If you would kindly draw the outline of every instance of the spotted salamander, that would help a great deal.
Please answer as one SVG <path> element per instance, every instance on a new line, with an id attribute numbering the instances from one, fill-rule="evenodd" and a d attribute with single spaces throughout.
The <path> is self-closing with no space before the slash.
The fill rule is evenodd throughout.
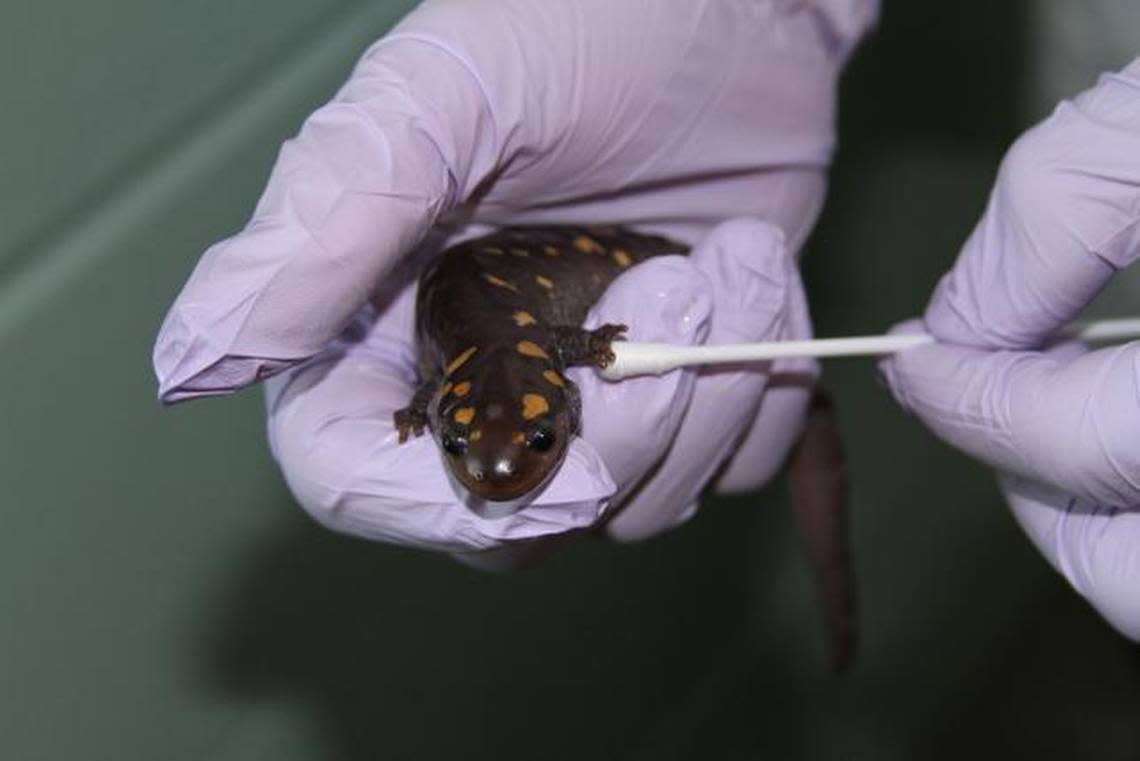
<path id="1" fill-rule="evenodd" d="M 589 309 L 622 271 L 653 256 L 688 253 L 684 244 L 615 227 L 556 227 L 507 227 L 487 236 L 463 242 L 444 251 L 420 278 L 417 294 L 416 323 L 421 383 L 408 406 L 394 414 L 401 442 L 430 428 L 454 478 L 475 497 L 494 502 L 518 501 L 540 489 L 556 472 L 580 423 L 580 399 L 576 386 L 563 372 L 574 365 L 604 366 L 613 359 L 610 343 L 625 331 L 624 325 L 607 324 L 589 332 L 581 327 Z M 841 671 L 850 660 L 854 645 L 854 586 L 847 547 L 846 476 L 838 432 L 827 396 L 817 389 L 804 432 L 788 463 L 791 500 L 826 607 L 834 668 Z"/>
<path id="2" fill-rule="evenodd" d="M 493 502 L 516 501 L 540 489 L 555 474 L 580 423 L 580 396 L 574 383 L 563 374 L 567 367 L 581 365 L 605 366 L 614 358 L 609 345 L 627 329 L 623 325 L 607 324 L 589 332 L 581 327 L 589 309 L 622 271 L 652 256 L 687 253 L 687 246 L 661 237 L 639 234 L 623 228 L 507 227 L 487 236 L 467 241 L 447 249 L 419 280 L 416 309 L 421 384 L 409 405 L 395 414 L 401 442 L 430 428 L 454 477 L 474 496 Z"/>

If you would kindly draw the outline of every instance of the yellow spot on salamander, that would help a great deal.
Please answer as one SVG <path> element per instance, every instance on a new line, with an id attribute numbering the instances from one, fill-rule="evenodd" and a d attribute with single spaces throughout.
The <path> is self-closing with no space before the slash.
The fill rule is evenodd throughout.
<path id="1" fill-rule="evenodd" d="M 554 284 L 552 280 L 543 276 L 539 275 L 535 277 L 536 282 L 542 287 L 549 290 L 554 288 Z"/>
<path id="2" fill-rule="evenodd" d="M 579 235 L 573 242 L 574 247 L 578 250 L 584 253 L 604 253 L 604 249 L 598 242 L 586 235 Z"/>
<path id="3" fill-rule="evenodd" d="M 479 441 L 482 437 L 482 429 L 476 429 L 470 433 L 469 440 L 471 442 L 475 442 Z"/>
<path id="4" fill-rule="evenodd" d="M 485 253 L 492 255 L 500 256 L 504 253 L 502 249 L 495 247 L 486 247 L 481 250 Z"/>
<path id="5" fill-rule="evenodd" d="M 471 389 L 471 383 L 468 381 L 463 381 L 454 386 L 453 392 L 455 396 L 461 398 L 467 395 Z"/>
<path id="6" fill-rule="evenodd" d="M 551 409 L 546 398 L 539 394 L 531 393 L 523 394 L 522 401 L 523 406 L 522 413 L 524 420 L 532 420 L 537 417 L 546 413 Z"/>
<path id="7" fill-rule="evenodd" d="M 560 255 L 560 252 L 558 248 L 552 245 L 549 245 L 544 248 L 544 253 L 548 256 L 552 257 L 556 257 Z"/>
<path id="8" fill-rule="evenodd" d="M 521 248 L 513 248 L 509 250 L 511 254 L 517 257 L 529 257 L 529 251 Z"/>
<path id="9" fill-rule="evenodd" d="M 547 370 L 543 372 L 543 376 L 547 381 L 553 385 L 560 387 L 564 387 L 564 381 L 558 372 L 553 370 Z"/>
<path id="10" fill-rule="evenodd" d="M 445 375 L 450 375 L 470 359 L 470 357 L 476 353 L 478 347 L 470 347 L 455 358 L 448 364 L 445 370 Z"/>
<path id="11" fill-rule="evenodd" d="M 442 386 L 440 394 L 442 398 L 443 397 L 447 396 L 450 392 L 452 390 L 453 384 L 448 382 Z"/>
<path id="12" fill-rule="evenodd" d="M 525 442 L 525 437 L 523 433 L 519 432 L 512 433 L 511 442 L 512 444 L 521 445 Z"/>
<path id="13" fill-rule="evenodd" d="M 625 250 L 618 249 L 613 252 L 613 258 L 620 267 L 625 268 L 629 267 L 632 263 L 632 260 L 629 254 Z"/>
<path id="14" fill-rule="evenodd" d="M 475 417 L 475 409 L 472 407 L 464 407 L 457 410 L 456 411 L 453 416 L 454 421 L 462 425 L 469 425 Z"/>
<path id="15" fill-rule="evenodd" d="M 535 324 L 536 320 L 532 314 L 526 311 L 517 311 L 512 316 L 518 327 L 523 327 Z"/>
<path id="16" fill-rule="evenodd" d="M 483 274 L 484 279 L 495 286 L 505 288 L 509 290 L 517 292 L 517 288 L 514 284 L 488 273 Z"/>
<path id="17" fill-rule="evenodd" d="M 525 339 L 517 344 L 517 349 L 520 354 L 531 357 L 543 359 L 549 359 L 548 355 L 540 346 L 533 342 Z"/>

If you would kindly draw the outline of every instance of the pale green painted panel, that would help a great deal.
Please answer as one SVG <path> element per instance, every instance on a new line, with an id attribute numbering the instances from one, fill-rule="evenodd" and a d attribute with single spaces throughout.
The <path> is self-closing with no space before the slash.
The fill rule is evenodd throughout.
<path id="1" fill-rule="evenodd" d="M 225 192 L 218 198 L 198 187 L 156 219 L 143 219 L 111 240 L 118 249 L 56 292 L 4 336 L 5 371 L 0 376 L 0 577 L 0 705 L 0 756 L 7 758 L 200 758 L 223 737 L 235 718 L 215 709 L 203 682 L 204 645 L 197 644 L 228 566 L 241 562 L 242 547 L 285 500 L 262 445 L 258 401 L 254 394 L 227 404 L 163 411 L 155 403 L 148 353 L 158 319 L 192 252 L 208 237 L 237 222 L 241 207 Z M 267 160 L 263 151 L 231 169 L 240 192 L 252 192 Z"/>
<path id="2" fill-rule="evenodd" d="M 86 3 L 73 0 L 8 0 L 0 5 L 0 163 L 0 273 L 10 257 L 36 255 L 27 249 L 45 241 L 76 216 L 89 212 L 113 185 L 129 180 L 132 171 L 172 146 L 223 108 L 241 87 L 319 36 L 354 4 L 353 0 L 205 0 L 193 2 L 126 0 Z M 407 8 L 409 1 L 376 4 Z"/>

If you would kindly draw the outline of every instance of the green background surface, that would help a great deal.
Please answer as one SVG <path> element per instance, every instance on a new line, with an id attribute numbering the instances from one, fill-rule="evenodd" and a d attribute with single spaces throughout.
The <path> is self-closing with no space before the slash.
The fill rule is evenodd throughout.
<path id="1" fill-rule="evenodd" d="M 280 144 L 344 77 L 358 54 L 413 3 L 298 0 L 35 2 L 0 3 L 0 498 L 0 758 L 7 759 L 697 759 L 712 758 L 893 759 L 973 757 L 1134 759 L 1140 756 L 1140 657 L 1059 580 L 1020 535 L 985 469 L 940 445 L 892 405 L 867 361 L 834 362 L 825 373 L 839 403 L 854 476 L 854 540 L 862 608 L 860 661 L 847 679 L 828 677 L 820 614 L 778 483 L 756 497 L 709 502 L 691 525 L 632 548 L 582 541 L 532 572 L 485 576 L 441 558 L 335 536 L 313 525 L 291 501 L 267 452 L 259 392 L 164 410 L 157 405 L 148 356 L 160 319 L 202 249 L 245 222 Z M 845 81 L 840 151 L 828 206 L 807 251 L 807 274 L 820 334 L 873 332 L 917 311 L 980 212 L 1002 150 L 1027 122 L 1021 89 L 1031 6 L 973 0 L 956 4 L 888 3 L 881 29 L 859 55 Z"/>

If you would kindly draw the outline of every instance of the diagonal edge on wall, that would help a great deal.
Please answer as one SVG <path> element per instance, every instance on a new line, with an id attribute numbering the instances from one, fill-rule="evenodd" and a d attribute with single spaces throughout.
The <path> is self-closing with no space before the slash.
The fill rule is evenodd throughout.
<path id="1" fill-rule="evenodd" d="M 289 119 L 344 74 L 362 50 L 416 3 L 412 0 L 382 3 L 359 2 L 329 21 L 324 30 L 282 61 L 271 62 L 198 123 L 152 153 L 103 193 L 102 199 L 89 203 L 18 257 L 0 283 L 0 343 L 79 278 L 117 250 L 116 243 L 141 221 L 153 217 L 171 203 L 172 199 L 198 179 L 225 166 L 227 158 L 264 139 L 264 134 L 282 121 Z"/>

